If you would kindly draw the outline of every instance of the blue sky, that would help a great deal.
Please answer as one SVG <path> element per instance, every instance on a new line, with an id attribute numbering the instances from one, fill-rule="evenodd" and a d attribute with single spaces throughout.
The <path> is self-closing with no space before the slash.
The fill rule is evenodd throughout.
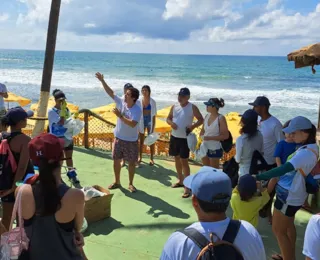
<path id="1" fill-rule="evenodd" d="M 285 55 L 292 50 L 317 41 L 320 28 L 320 0 L 163 0 L 62 0 L 57 49 L 63 50 L 165 53 L 198 54 L 277 55 Z M 0 29 L 2 37 L 0 48 L 27 49 L 44 49 L 45 44 L 50 4 L 51 0 L 0 0 Z"/>

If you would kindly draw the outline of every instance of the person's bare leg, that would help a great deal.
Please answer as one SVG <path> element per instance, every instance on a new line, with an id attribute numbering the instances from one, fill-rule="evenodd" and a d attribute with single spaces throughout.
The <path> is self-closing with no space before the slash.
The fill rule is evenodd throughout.
<path id="1" fill-rule="evenodd" d="M 190 175 L 190 168 L 188 159 L 183 159 L 181 158 L 182 169 L 184 176 L 183 174 L 183 179 Z M 186 198 L 190 196 L 190 194 L 191 194 L 189 189 L 185 187 L 184 190 L 184 192 L 183 197 Z"/>
<path id="2" fill-rule="evenodd" d="M 65 158 L 69 158 L 66 161 L 66 162 L 68 169 L 68 170 L 72 170 L 74 166 L 73 165 L 73 160 L 72 158 L 73 154 L 73 150 L 66 150 L 65 152 L 64 150 L 65 156 Z"/>
<path id="3" fill-rule="evenodd" d="M 139 165 L 142 161 L 142 156 L 144 145 L 144 138 L 145 138 L 144 134 L 139 133 L 141 134 L 139 134 L 140 139 L 139 150 L 139 154 L 138 163 Z"/>
<path id="4" fill-rule="evenodd" d="M 113 165 L 115 178 L 115 182 L 113 183 L 117 184 L 120 184 L 120 179 L 121 165 L 121 161 L 123 160 L 119 159 L 116 159 L 118 160 L 114 160 Z"/>
<path id="5" fill-rule="evenodd" d="M 291 220 L 288 224 L 289 224 L 287 231 L 287 234 L 289 238 L 292 248 L 293 252 L 295 252 L 296 246 L 296 229 L 294 223 L 294 217 L 292 222 Z"/>
<path id="6" fill-rule="evenodd" d="M 3 214 L 2 221 L 1 219 L 3 226 L 7 229 L 5 230 L 9 230 L 9 228 L 11 220 L 13 210 L 14 206 L 14 203 L 6 202 L 2 202 Z"/>
<path id="7" fill-rule="evenodd" d="M 279 210 L 275 209 L 274 212 L 273 222 L 272 225 L 272 229 L 276 237 L 281 251 L 281 255 L 283 259 L 284 260 L 295 260 L 295 253 L 292 246 L 290 239 L 287 232 L 289 227 L 292 223 L 294 219 L 295 218 L 290 218 L 282 214 Z"/>
<path id="8" fill-rule="evenodd" d="M 129 180 L 129 189 L 131 192 L 135 192 L 136 190 L 136 189 L 133 184 L 134 177 L 135 171 L 135 163 L 137 162 L 133 161 L 130 161 L 132 162 L 128 162 L 128 166 Z"/>
<path id="9" fill-rule="evenodd" d="M 210 166 L 214 168 L 219 169 L 220 167 L 220 158 L 210 158 Z"/>
<path id="10" fill-rule="evenodd" d="M 209 156 L 206 156 L 202 158 L 202 162 L 203 166 L 210 166 L 210 161 L 208 157 Z"/>
<path id="11" fill-rule="evenodd" d="M 177 184 L 179 184 L 183 185 L 183 178 L 184 180 L 183 175 L 182 165 L 181 163 L 180 156 L 175 156 L 175 165 L 178 177 L 178 181 Z"/>
<path id="12" fill-rule="evenodd" d="M 151 152 L 150 157 L 150 165 L 154 165 L 154 158 L 155 148 L 155 144 L 154 144 L 150 146 L 150 154 Z"/>

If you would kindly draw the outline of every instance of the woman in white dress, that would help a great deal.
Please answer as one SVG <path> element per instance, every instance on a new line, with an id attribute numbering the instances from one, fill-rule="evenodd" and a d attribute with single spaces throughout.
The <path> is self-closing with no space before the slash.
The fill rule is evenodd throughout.
<path id="1" fill-rule="evenodd" d="M 222 158 L 223 154 L 222 146 L 220 142 L 227 139 L 229 137 L 229 133 L 227 123 L 225 117 L 219 113 L 219 109 L 224 107 L 224 99 L 212 98 L 207 102 L 203 102 L 207 107 L 207 111 L 208 113 L 205 118 L 202 129 L 199 136 L 203 136 L 203 144 L 207 150 L 206 156 L 202 158 L 202 162 L 204 166 L 210 166 L 215 168 L 219 168 L 220 159 Z"/>

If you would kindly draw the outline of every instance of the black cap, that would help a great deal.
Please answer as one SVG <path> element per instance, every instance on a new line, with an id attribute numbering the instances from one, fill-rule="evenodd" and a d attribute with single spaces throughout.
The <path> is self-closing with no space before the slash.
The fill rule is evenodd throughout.
<path id="1" fill-rule="evenodd" d="M 249 103 L 249 105 L 254 106 L 269 106 L 271 105 L 269 99 L 267 97 L 263 96 L 258 96 L 254 102 L 253 103 Z"/>
<path id="2" fill-rule="evenodd" d="M 133 85 L 131 83 L 127 83 L 124 85 L 124 89 L 134 88 L 133 87 Z"/>
<path id="3" fill-rule="evenodd" d="M 239 192 L 241 196 L 247 194 L 254 194 L 257 190 L 257 188 L 256 179 L 252 176 L 248 174 L 246 174 L 239 178 L 238 187 L 237 187 Z"/>
<path id="4" fill-rule="evenodd" d="M 190 90 L 187 88 L 181 88 L 178 94 L 180 96 L 190 96 Z"/>
<path id="5" fill-rule="evenodd" d="M 242 116 L 242 120 L 246 123 L 249 122 L 257 122 L 258 118 L 258 115 L 255 110 L 251 109 L 247 110 L 246 110 Z"/>
<path id="6" fill-rule="evenodd" d="M 34 115 L 33 111 L 26 111 L 21 107 L 15 107 L 10 109 L 9 109 L 6 114 L 5 117 L 8 119 L 9 125 L 14 125 L 23 120 L 27 118 L 29 118 L 33 116 Z"/>
<path id="7" fill-rule="evenodd" d="M 53 96 L 54 96 L 55 100 L 62 100 L 66 99 L 66 98 L 65 94 L 61 91 L 56 91 L 58 92 L 55 92 Z"/>

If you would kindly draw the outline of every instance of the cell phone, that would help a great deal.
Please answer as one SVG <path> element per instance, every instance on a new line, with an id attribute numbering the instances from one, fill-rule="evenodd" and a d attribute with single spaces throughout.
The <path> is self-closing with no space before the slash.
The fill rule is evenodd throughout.
<path id="1" fill-rule="evenodd" d="M 186 131 L 186 135 L 188 135 L 192 132 L 191 131 L 187 126 Z"/>

